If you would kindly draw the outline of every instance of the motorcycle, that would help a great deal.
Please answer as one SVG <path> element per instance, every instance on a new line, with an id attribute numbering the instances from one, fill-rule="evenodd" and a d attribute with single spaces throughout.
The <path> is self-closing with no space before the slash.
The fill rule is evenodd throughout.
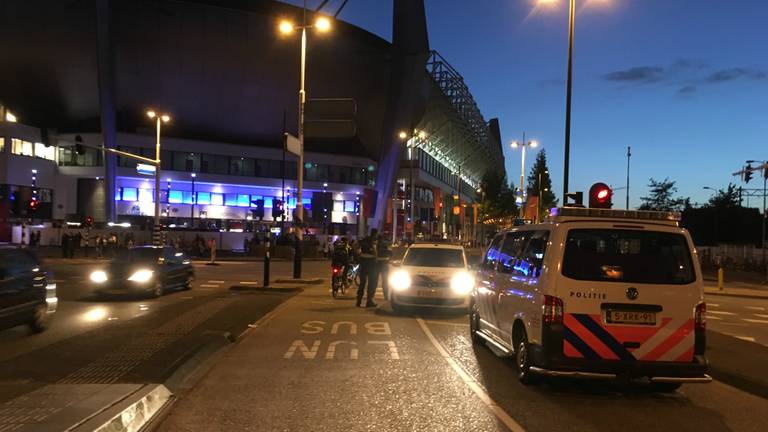
<path id="1" fill-rule="evenodd" d="M 347 282 L 343 273 L 344 267 L 343 265 L 332 265 L 332 297 L 335 298 L 337 297 L 340 291 L 342 296 L 346 293 Z"/>

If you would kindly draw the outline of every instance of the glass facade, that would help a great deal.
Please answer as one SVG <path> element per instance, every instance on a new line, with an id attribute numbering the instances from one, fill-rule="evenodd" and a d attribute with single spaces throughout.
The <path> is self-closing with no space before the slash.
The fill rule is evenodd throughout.
<path id="1" fill-rule="evenodd" d="M 42 143 L 35 143 L 15 138 L 11 138 L 11 154 L 31 157 L 35 157 L 48 160 L 55 160 L 56 156 L 56 148 L 53 146 L 47 146 Z M 3 148 L 3 146 L 0 142 L 0 152 Z"/>

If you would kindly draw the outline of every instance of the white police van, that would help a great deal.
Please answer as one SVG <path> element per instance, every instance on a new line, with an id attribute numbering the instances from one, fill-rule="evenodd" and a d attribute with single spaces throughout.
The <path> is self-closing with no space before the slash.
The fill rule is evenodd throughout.
<path id="1" fill-rule="evenodd" d="M 529 385 L 542 376 L 566 376 L 598 379 L 647 378 L 658 391 L 673 391 L 683 383 L 709 383 L 705 350 L 705 311 L 702 277 L 695 248 L 687 231 L 679 226 L 679 216 L 673 213 L 566 207 L 555 209 L 545 223 L 515 227 L 494 237 L 477 271 L 477 284 L 470 298 L 470 330 L 474 343 L 487 343 L 515 359 L 520 381 Z"/>

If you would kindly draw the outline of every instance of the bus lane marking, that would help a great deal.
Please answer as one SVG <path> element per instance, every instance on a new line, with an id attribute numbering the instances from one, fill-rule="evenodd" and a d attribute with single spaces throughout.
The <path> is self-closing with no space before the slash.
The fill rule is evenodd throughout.
<path id="1" fill-rule="evenodd" d="M 340 359 L 359 360 L 361 349 L 372 358 L 380 358 L 380 354 L 375 354 L 384 348 L 388 359 L 395 360 L 400 360 L 399 350 L 394 340 L 367 339 L 371 336 L 391 336 L 392 332 L 389 323 L 384 321 L 373 321 L 362 323 L 358 323 L 351 321 L 340 321 L 330 322 L 319 320 L 312 320 L 301 323 L 299 333 L 306 335 L 315 335 L 350 336 L 358 340 L 342 339 L 336 339 L 329 342 L 318 339 L 307 341 L 303 339 L 295 339 L 283 355 L 284 360 L 294 358 L 312 360 L 318 358 L 318 353 L 326 352 L 319 357 L 328 360 Z M 345 354 L 340 354 L 341 350 Z"/>

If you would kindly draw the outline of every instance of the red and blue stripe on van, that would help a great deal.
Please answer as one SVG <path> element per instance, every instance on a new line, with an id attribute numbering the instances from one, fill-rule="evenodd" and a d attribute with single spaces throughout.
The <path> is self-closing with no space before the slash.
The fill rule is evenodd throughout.
<path id="1" fill-rule="evenodd" d="M 658 361 L 689 362 L 693 360 L 695 336 L 693 319 L 681 319 L 663 318 L 659 326 L 649 327 L 604 324 L 601 315 L 566 313 L 564 317 L 564 342 L 563 351 L 565 356 L 593 360 L 644 361 Z"/>

